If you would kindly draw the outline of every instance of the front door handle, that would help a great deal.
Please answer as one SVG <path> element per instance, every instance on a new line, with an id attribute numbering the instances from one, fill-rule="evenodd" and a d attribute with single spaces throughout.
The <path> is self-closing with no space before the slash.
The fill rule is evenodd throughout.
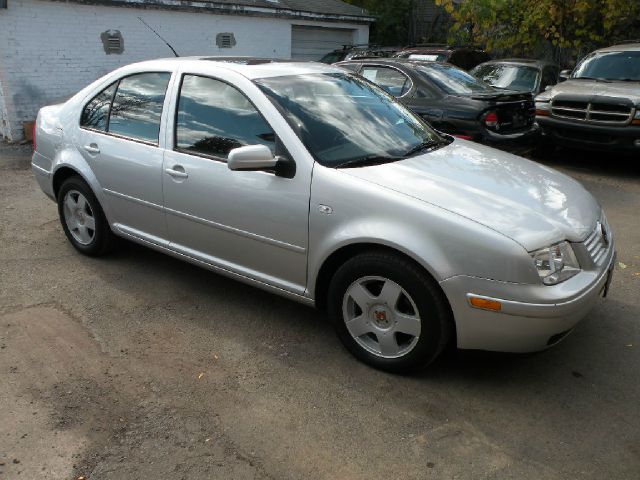
<path id="1" fill-rule="evenodd" d="M 99 154 L 100 152 L 100 150 L 97 145 L 98 144 L 92 143 L 91 144 L 84 146 L 85 151 L 86 151 L 91 154 Z"/>
<path id="2" fill-rule="evenodd" d="M 182 166 L 178 165 L 177 165 L 172 168 L 167 168 L 165 169 L 165 173 L 174 178 L 188 178 L 188 175 Z"/>

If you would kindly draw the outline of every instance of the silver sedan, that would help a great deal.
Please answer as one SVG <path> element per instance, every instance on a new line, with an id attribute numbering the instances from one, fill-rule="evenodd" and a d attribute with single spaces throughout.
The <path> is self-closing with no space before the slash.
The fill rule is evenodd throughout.
<path id="1" fill-rule="evenodd" d="M 138 63 L 116 70 L 88 86 L 65 103 L 43 108 L 37 118 L 32 168 L 43 191 L 58 204 L 61 225 L 72 246 L 85 255 L 103 255 L 113 247 L 116 235 L 223 274 L 327 311 L 343 344 L 358 358 L 378 368 L 397 371 L 428 365 L 451 342 L 463 349 L 525 352 L 544 349 L 565 337 L 608 289 L 615 255 L 613 236 L 600 205 L 579 183 L 558 172 L 516 156 L 439 133 L 371 83 L 339 68 L 312 63 L 277 62 L 255 59 L 185 58 Z"/>

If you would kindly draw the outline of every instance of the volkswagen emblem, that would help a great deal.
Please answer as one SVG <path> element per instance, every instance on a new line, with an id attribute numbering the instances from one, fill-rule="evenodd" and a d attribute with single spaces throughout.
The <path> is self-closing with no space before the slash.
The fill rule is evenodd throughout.
<path id="1" fill-rule="evenodd" d="M 374 313 L 375 319 L 379 322 L 386 322 L 387 318 L 386 312 L 383 310 L 375 310 Z"/>

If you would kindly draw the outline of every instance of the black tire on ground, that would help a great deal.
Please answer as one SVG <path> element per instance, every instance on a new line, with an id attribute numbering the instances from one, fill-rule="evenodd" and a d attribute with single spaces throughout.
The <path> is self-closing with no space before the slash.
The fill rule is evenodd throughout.
<path id="1" fill-rule="evenodd" d="M 59 190 L 57 198 L 59 218 L 65 234 L 74 248 L 83 254 L 90 256 L 101 256 L 107 254 L 113 249 L 115 242 L 115 237 L 110 227 L 99 202 L 88 184 L 80 176 L 72 176 L 64 181 Z M 95 227 L 92 239 L 89 243 L 83 244 L 74 238 L 69 228 L 65 219 L 64 208 L 64 202 L 67 192 L 74 191 L 81 193 L 87 201 L 88 207 L 87 211 L 93 216 L 95 223 Z"/>
<path id="2" fill-rule="evenodd" d="M 329 287 L 327 307 L 330 318 L 341 341 L 352 354 L 365 363 L 382 370 L 399 373 L 410 371 L 425 367 L 436 359 L 449 343 L 455 330 L 452 312 L 443 291 L 431 276 L 416 264 L 400 255 L 384 251 L 371 251 L 360 254 L 349 260 L 339 268 L 333 277 Z M 348 330 L 343 315 L 343 300 L 348 289 L 356 280 L 372 276 L 383 277 L 396 283 L 406 291 L 416 305 L 421 321 L 421 332 L 413 348 L 398 358 L 385 358 L 369 351 L 357 342 Z"/>

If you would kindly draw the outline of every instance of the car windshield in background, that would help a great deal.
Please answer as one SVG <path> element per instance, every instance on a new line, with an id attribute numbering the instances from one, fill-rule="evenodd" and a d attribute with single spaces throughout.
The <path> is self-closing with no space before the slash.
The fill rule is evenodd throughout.
<path id="1" fill-rule="evenodd" d="M 381 90 L 365 80 L 348 73 L 325 73 L 274 77 L 259 79 L 255 82 L 285 116 L 310 152 L 320 164 L 330 167 L 353 166 L 383 163 L 400 159 L 425 148 L 443 143 L 444 139 L 418 117 Z"/>
<path id="2" fill-rule="evenodd" d="M 503 64 L 489 64 L 477 67 L 473 73 L 477 78 L 492 86 L 499 88 L 521 91 L 535 91 L 540 72 L 536 67 Z"/>
<path id="3" fill-rule="evenodd" d="M 585 59 L 576 69 L 571 78 L 582 78 L 597 79 L 617 81 L 640 81 L 640 51 L 625 51 L 623 52 L 605 52 L 597 53 Z"/>
<path id="4" fill-rule="evenodd" d="M 416 65 L 416 71 L 425 77 L 430 81 L 436 84 L 446 92 L 453 95 L 470 95 L 480 93 L 490 93 L 495 92 L 493 88 L 460 69 L 451 65 L 440 63 L 436 63 L 428 65 Z"/>

